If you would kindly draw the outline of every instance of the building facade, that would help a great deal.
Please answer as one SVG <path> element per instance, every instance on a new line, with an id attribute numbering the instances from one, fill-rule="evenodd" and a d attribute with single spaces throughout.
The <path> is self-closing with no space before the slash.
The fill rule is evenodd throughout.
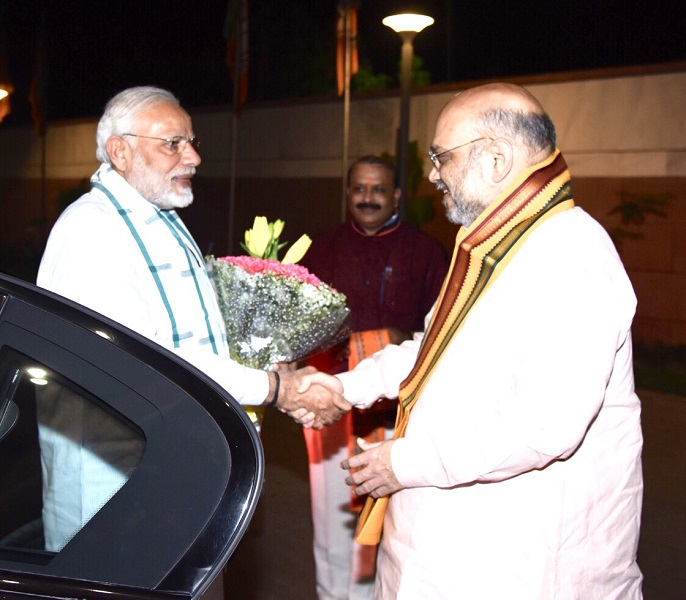
<path id="1" fill-rule="evenodd" d="M 557 126 L 559 145 L 571 169 L 576 201 L 602 223 L 615 238 L 639 299 L 633 335 L 640 342 L 686 346 L 686 190 L 686 63 L 649 68 L 579 73 L 510 80 L 526 86 L 542 103 Z M 334 226 L 345 216 L 342 178 L 348 163 L 364 153 L 393 153 L 400 112 L 398 91 L 353 96 L 349 110 L 348 162 L 343 157 L 344 102 L 337 97 L 244 106 L 238 120 L 224 107 L 191 111 L 196 135 L 203 141 L 200 151 L 203 162 L 194 181 L 195 204 L 181 213 L 204 251 L 215 254 L 240 253 L 239 242 L 256 214 L 287 221 L 283 238 L 292 242 L 305 232 L 313 236 Z M 32 126 L 0 126 L 0 243 L 7 272 L 24 260 L 30 263 L 39 256 L 49 228 L 65 206 L 88 187 L 88 179 L 97 167 L 94 155 L 97 117 L 78 121 L 50 122 L 45 137 L 37 137 Z M 462 82 L 417 90 L 412 97 L 410 116 L 410 140 L 416 140 L 419 149 L 428 149 L 438 111 L 453 94 L 478 82 Z M 419 193 L 434 196 L 434 218 L 421 226 L 451 251 L 455 230 L 444 217 L 439 195 L 426 179 L 431 164 L 424 155 L 424 176 Z M 32 272 L 29 266 L 18 275 Z"/>

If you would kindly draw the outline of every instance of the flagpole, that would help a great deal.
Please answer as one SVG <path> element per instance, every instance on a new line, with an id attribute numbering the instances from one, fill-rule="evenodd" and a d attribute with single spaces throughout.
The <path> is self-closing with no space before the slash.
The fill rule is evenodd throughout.
<path id="1" fill-rule="evenodd" d="M 230 179 L 229 200 L 228 230 L 227 247 L 227 253 L 232 255 L 233 251 L 234 211 L 235 213 L 235 185 L 236 171 L 237 149 L 237 137 L 238 119 L 236 111 L 237 92 L 234 89 L 234 101 L 231 122 L 231 140 L 230 163 L 230 171 L 229 175 Z"/>
<path id="2" fill-rule="evenodd" d="M 243 6 L 244 0 L 239 0 L 239 6 L 236 20 L 233 24 L 234 29 L 232 33 L 235 37 L 233 92 L 231 116 L 231 133 L 229 177 L 228 233 L 227 238 L 227 254 L 233 254 L 234 233 L 236 182 L 236 174 L 239 118 L 238 116 L 240 100 L 241 74 L 241 47 L 242 43 L 241 36 L 246 33 L 242 30 Z M 228 14 L 231 6 L 231 1 L 226 13 Z"/>
<path id="3" fill-rule="evenodd" d="M 46 100 L 47 80 L 47 71 L 46 50 L 47 36 L 46 32 L 47 24 L 46 10 L 42 10 L 40 20 L 37 43 L 36 60 L 29 92 L 29 101 L 35 125 L 36 132 L 39 137 L 40 147 L 40 186 L 41 226 L 42 234 L 47 238 L 48 226 L 47 185 L 47 104 Z"/>
<path id="4" fill-rule="evenodd" d="M 46 240 L 49 229 L 48 218 L 47 195 L 47 170 L 46 147 L 47 128 L 46 127 L 40 136 L 41 152 L 41 163 L 40 167 L 41 173 L 41 190 L 40 194 L 41 200 L 41 232 Z"/>
<path id="5" fill-rule="evenodd" d="M 347 213 L 347 173 L 349 157 L 350 103 L 351 48 L 352 44 L 351 35 L 350 0 L 345 0 L 344 13 L 345 49 L 344 68 L 344 100 L 343 123 L 343 140 L 342 161 L 341 172 L 342 170 L 341 209 L 340 217 L 341 222 L 345 222 Z"/>

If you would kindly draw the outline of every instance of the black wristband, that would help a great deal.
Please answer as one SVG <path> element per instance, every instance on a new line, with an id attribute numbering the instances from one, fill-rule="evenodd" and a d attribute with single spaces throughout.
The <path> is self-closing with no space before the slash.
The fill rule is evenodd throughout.
<path id="1" fill-rule="evenodd" d="M 269 407 L 275 406 L 277 402 L 280 386 L 280 377 L 278 372 L 274 371 L 273 373 L 275 377 L 275 388 L 273 397 L 271 401 L 266 405 Z"/>

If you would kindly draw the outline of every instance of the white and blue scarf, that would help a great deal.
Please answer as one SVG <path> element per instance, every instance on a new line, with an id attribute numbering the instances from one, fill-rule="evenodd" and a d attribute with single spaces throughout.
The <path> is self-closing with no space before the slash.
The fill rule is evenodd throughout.
<path id="1" fill-rule="evenodd" d="M 175 210 L 161 210 L 138 194 L 109 164 L 103 164 L 91 179 L 93 191 L 100 191 L 111 202 L 126 225 L 147 266 L 168 317 L 170 348 L 177 349 L 185 345 L 209 345 L 214 354 L 228 356 L 223 324 L 214 292 L 206 271 L 204 259 L 200 250 Z"/>

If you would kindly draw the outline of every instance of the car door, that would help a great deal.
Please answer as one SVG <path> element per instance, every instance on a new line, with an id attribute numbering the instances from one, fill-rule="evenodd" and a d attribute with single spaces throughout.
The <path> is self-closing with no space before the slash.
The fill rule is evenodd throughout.
<path id="1" fill-rule="evenodd" d="M 224 390 L 191 365 L 152 342 L 94 312 L 37 287 L 0 274 L 0 596 L 5 597 L 95 597 L 122 598 L 199 597 L 218 576 L 245 531 L 258 502 L 265 462 L 257 433 L 238 403 Z"/>

